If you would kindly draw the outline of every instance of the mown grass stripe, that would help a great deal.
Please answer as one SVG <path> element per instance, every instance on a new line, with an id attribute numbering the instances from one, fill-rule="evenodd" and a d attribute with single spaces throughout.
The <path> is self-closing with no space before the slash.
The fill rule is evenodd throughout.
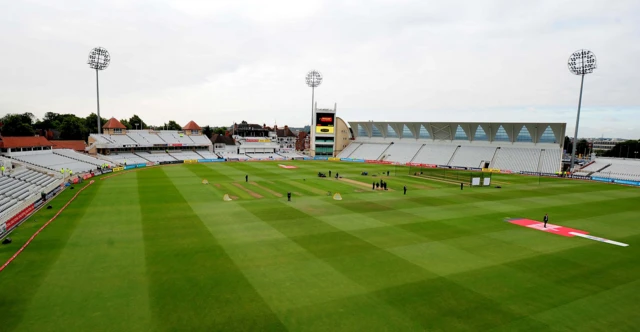
<path id="1" fill-rule="evenodd" d="M 28 248 L 9 265 L 0 275 L 0 312 L 2 312 L 2 330 L 13 331 L 24 321 L 35 319 L 27 315 L 27 311 L 36 295 L 41 287 L 52 287 L 46 283 L 46 279 L 51 270 L 56 263 L 76 228 L 81 221 L 86 211 L 95 198 L 100 185 L 97 182 L 76 198 L 59 217 L 59 219 L 52 223 L 30 244 Z M 14 240 L 13 245 L 5 245 L 0 247 L 0 256 L 4 261 L 8 258 L 45 222 L 49 219 L 75 194 L 76 190 L 65 190 L 54 199 L 46 204 L 55 207 L 50 210 L 42 209 L 31 217 L 9 236 Z M 41 312 L 41 316 L 47 313 Z"/>
<path id="2" fill-rule="evenodd" d="M 268 307 L 206 228 L 162 169 L 140 173 L 138 178 L 142 217 L 147 274 L 149 281 L 149 293 L 152 311 L 156 322 L 152 330 L 180 330 L 187 326 L 191 329 L 200 330 L 219 330 L 224 331 L 266 329 L 284 330 L 284 328 L 278 319 Z"/>
<path id="3" fill-rule="evenodd" d="M 20 325 L 20 329 L 35 331 L 47 330 L 51 326 L 65 326 L 71 330 L 83 331 L 92 330 L 97 326 L 105 330 L 143 330 L 151 324 L 151 315 L 149 310 L 139 205 L 137 190 L 136 172 L 120 181 L 102 181 L 96 196 L 108 198 L 87 206 L 85 213 L 46 279 L 46 284 L 57 286 L 40 288 L 33 300 L 27 313 L 28 318 Z"/>

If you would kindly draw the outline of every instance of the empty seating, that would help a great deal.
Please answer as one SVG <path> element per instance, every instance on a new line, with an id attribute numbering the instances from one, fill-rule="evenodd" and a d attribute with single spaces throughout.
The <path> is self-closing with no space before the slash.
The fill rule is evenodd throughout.
<path id="1" fill-rule="evenodd" d="M 308 156 L 306 156 L 300 153 L 294 152 L 279 152 L 278 154 L 283 157 L 287 159 L 293 159 L 291 158 L 300 159 L 308 158 Z"/>
<path id="2" fill-rule="evenodd" d="M 85 172 L 96 169 L 96 165 L 57 154 L 52 153 L 50 150 L 44 153 L 30 154 L 13 154 L 14 159 L 45 168 L 55 171 L 58 171 L 63 168 L 71 170 L 75 173 Z"/>
<path id="3" fill-rule="evenodd" d="M 220 157 L 216 154 L 212 153 L 208 151 L 195 151 L 202 157 L 198 159 L 219 159 Z"/>
<path id="4" fill-rule="evenodd" d="M 541 150 L 532 148 L 519 148 L 501 147 L 498 151 L 494 159 L 492 167 L 503 170 L 510 170 L 514 172 L 524 171 L 531 172 L 537 172 L 541 154 Z"/>
<path id="5" fill-rule="evenodd" d="M 200 155 L 194 152 L 190 151 L 183 151 L 181 152 L 172 152 L 171 151 L 170 156 L 178 160 L 194 160 L 201 159 Z"/>
<path id="6" fill-rule="evenodd" d="M 266 160 L 282 160 L 286 158 L 274 153 L 247 153 L 246 155 L 251 158 L 255 159 Z"/>
<path id="7" fill-rule="evenodd" d="M 378 144 L 374 143 L 364 143 L 356 149 L 348 158 L 357 159 L 373 160 L 377 160 L 390 145 L 389 143 Z"/>
<path id="8" fill-rule="evenodd" d="M 492 160 L 496 151 L 496 147 L 474 146 L 460 146 L 456 151 L 454 156 L 449 164 L 450 166 L 473 167 L 484 167 L 483 163 L 490 163 Z"/>
<path id="9" fill-rule="evenodd" d="M 418 153 L 412 161 L 414 163 L 430 164 L 443 165 L 447 165 L 458 145 L 432 144 L 425 144 Z"/>
<path id="10" fill-rule="evenodd" d="M 59 180 L 51 175 L 30 169 L 25 168 L 17 171 L 11 174 L 0 177 L 0 214 L 10 213 L 13 208 L 25 200 L 36 195 L 39 195 L 42 190 Z"/>
<path id="11" fill-rule="evenodd" d="M 562 152 L 559 148 L 557 149 L 550 149 L 548 148 L 541 152 L 540 168 L 539 172 L 543 173 L 547 173 L 554 174 L 562 170 L 561 162 L 562 156 Z"/>
<path id="12" fill-rule="evenodd" d="M 349 158 L 352 153 L 359 147 L 360 147 L 362 143 L 353 142 L 347 146 L 337 157 L 342 158 Z"/>
<path id="13" fill-rule="evenodd" d="M 422 146 L 424 144 L 416 143 L 400 143 L 396 142 L 389 147 L 383 154 L 382 159 L 386 161 L 390 161 L 404 163 L 410 162 L 415 156 Z"/>
<path id="14" fill-rule="evenodd" d="M 100 166 L 106 163 L 111 165 L 111 163 L 80 153 L 70 149 L 55 149 L 52 153 L 62 155 L 66 157 L 91 164 L 96 166 Z"/>
<path id="15" fill-rule="evenodd" d="M 595 163 L 589 166 L 588 168 L 600 170 L 590 175 L 596 177 L 624 180 L 640 181 L 640 160 L 636 159 L 601 158 L 597 158 Z M 593 165 L 598 165 L 592 168 Z M 608 165 L 609 167 L 603 168 Z"/>
<path id="16" fill-rule="evenodd" d="M 142 158 L 132 153 L 116 153 L 118 154 L 113 154 L 109 156 L 111 160 L 119 164 L 128 164 L 128 165 L 140 163 L 145 163 L 149 161 L 147 160 Z"/>

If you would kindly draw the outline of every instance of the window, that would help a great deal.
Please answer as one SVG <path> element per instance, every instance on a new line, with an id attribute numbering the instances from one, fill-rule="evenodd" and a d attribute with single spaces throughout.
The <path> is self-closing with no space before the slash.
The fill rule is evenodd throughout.
<path id="1" fill-rule="evenodd" d="M 508 135 L 506 131 L 503 127 L 504 126 L 500 125 L 496 133 L 494 141 L 510 142 L 509 136 Z"/>
<path id="2" fill-rule="evenodd" d="M 543 133 L 539 141 L 541 143 L 557 143 L 554 132 L 553 131 L 550 126 L 548 126 Z"/>
<path id="3" fill-rule="evenodd" d="M 120 134 L 122 133 L 122 129 L 118 128 L 117 128 L 115 129 L 114 130 L 114 134 Z"/>
<path id="4" fill-rule="evenodd" d="M 479 141 L 488 141 L 488 138 L 484 130 L 483 129 L 479 124 L 474 135 L 474 140 Z"/>
<path id="5" fill-rule="evenodd" d="M 372 136 L 370 137 L 383 137 L 381 132 L 377 126 L 378 125 L 373 125 L 372 128 Z"/>
<path id="6" fill-rule="evenodd" d="M 358 136 L 363 137 L 367 137 L 369 136 L 366 130 L 363 125 L 358 125 Z"/>
<path id="7" fill-rule="evenodd" d="M 419 138 L 422 139 L 429 139 L 431 138 L 429 133 L 425 126 L 424 125 L 420 125 Z"/>
<path id="8" fill-rule="evenodd" d="M 518 135 L 516 139 L 516 142 L 533 142 L 533 141 L 529 132 L 525 125 L 523 126 Z"/>
<path id="9" fill-rule="evenodd" d="M 389 123 L 387 126 L 387 137 L 397 138 L 398 136 L 395 131 L 391 126 Z"/>
<path id="10" fill-rule="evenodd" d="M 405 138 L 413 138 L 413 134 L 406 124 L 404 126 L 403 124 L 402 137 Z"/>
<path id="11" fill-rule="evenodd" d="M 454 138 L 456 140 L 468 140 L 468 138 L 464 130 L 461 126 L 462 125 L 458 125 L 456 131 Z"/>

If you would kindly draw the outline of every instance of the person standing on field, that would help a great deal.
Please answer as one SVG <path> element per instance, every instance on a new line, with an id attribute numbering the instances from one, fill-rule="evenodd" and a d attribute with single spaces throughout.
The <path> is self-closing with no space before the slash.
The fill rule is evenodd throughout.
<path id="1" fill-rule="evenodd" d="M 404 195 L 406 195 L 407 189 L 406 184 L 403 189 L 404 191 Z"/>
<path id="2" fill-rule="evenodd" d="M 245 176 L 245 181 L 248 182 L 248 175 Z"/>
<path id="3" fill-rule="evenodd" d="M 544 223 L 544 227 L 545 229 L 548 222 L 549 219 L 548 214 L 545 214 L 544 218 L 543 219 Z"/>

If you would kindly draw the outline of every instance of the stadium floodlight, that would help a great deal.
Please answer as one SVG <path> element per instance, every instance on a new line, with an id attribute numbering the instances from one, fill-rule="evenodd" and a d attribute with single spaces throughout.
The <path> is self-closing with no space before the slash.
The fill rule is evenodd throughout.
<path id="1" fill-rule="evenodd" d="M 597 67 L 597 63 L 595 55 L 589 50 L 582 49 L 574 52 L 570 57 L 568 61 L 568 67 L 571 73 L 581 76 L 581 83 L 577 116 L 572 151 L 570 169 L 572 177 L 573 175 L 573 170 L 575 162 L 576 150 L 578 142 L 578 131 L 582 98 L 584 80 L 584 76 L 593 72 Z"/>
<path id="2" fill-rule="evenodd" d="M 96 81 L 97 103 L 97 126 L 98 134 L 102 133 L 101 132 L 100 108 L 99 99 L 99 90 L 98 71 L 106 69 L 110 63 L 110 55 L 108 51 L 104 48 L 100 47 L 96 47 L 91 50 L 87 64 L 89 64 L 91 69 L 95 69 L 96 73 Z"/>
<path id="3" fill-rule="evenodd" d="M 319 86 L 322 82 L 323 78 L 320 72 L 316 71 L 317 70 L 312 70 L 307 73 L 306 78 L 306 84 L 310 87 L 312 88 L 312 112 L 311 117 L 310 132 L 313 132 L 313 120 L 314 98 L 314 89 Z"/>

